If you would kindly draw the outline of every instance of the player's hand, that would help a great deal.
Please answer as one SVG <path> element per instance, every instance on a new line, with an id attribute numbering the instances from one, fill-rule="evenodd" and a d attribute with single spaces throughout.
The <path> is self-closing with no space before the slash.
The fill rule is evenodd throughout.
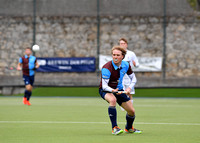
<path id="1" fill-rule="evenodd" d="M 18 71 L 22 70 L 22 68 L 18 66 L 17 69 Z"/>
<path id="2" fill-rule="evenodd" d="M 125 90 L 126 92 L 126 94 L 130 94 L 131 92 L 131 88 L 129 87 Z"/>
<path id="3" fill-rule="evenodd" d="M 118 87 L 117 89 L 113 89 L 112 92 L 115 93 L 113 92 L 118 92 Z"/>
<path id="4" fill-rule="evenodd" d="M 39 65 L 36 65 L 35 68 L 38 69 L 39 67 Z"/>
<path id="5" fill-rule="evenodd" d="M 37 69 L 38 69 L 40 65 L 39 66 L 38 62 L 36 62 L 35 67 Z"/>
<path id="6" fill-rule="evenodd" d="M 134 61 L 132 61 L 134 66 L 136 66 L 136 62 Z"/>
<path id="7" fill-rule="evenodd" d="M 124 91 L 120 91 L 116 94 L 118 95 L 124 93 Z"/>

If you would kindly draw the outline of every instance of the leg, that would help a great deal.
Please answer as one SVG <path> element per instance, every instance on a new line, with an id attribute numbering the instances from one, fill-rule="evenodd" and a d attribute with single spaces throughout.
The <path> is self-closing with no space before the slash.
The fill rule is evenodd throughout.
<path id="1" fill-rule="evenodd" d="M 32 86 L 29 84 L 25 86 L 25 89 L 23 101 L 24 104 L 31 105 L 29 101 L 30 97 L 32 92 L 31 93 L 32 89 Z"/>
<path id="2" fill-rule="evenodd" d="M 129 99 L 133 100 L 132 95 L 133 94 L 126 94 L 131 98 Z"/>
<path id="3" fill-rule="evenodd" d="M 27 86 L 26 84 L 26 92 L 25 90 L 27 100 L 29 101 L 30 98 L 32 93 L 32 87 L 29 83 Z"/>
<path id="4" fill-rule="evenodd" d="M 133 103 L 133 99 L 132 94 L 135 94 L 135 89 L 134 88 L 132 89 L 130 94 L 127 94 L 129 97 L 132 103 Z M 124 84 L 123 82 L 123 88 L 124 86 L 123 90 L 125 91 L 129 86 L 129 84 Z M 125 111 L 123 107 L 122 106 L 120 107 L 122 111 Z"/>
<path id="5" fill-rule="evenodd" d="M 127 95 L 130 97 L 130 98 L 133 104 L 133 99 L 132 95 L 135 94 L 135 89 L 133 89 L 135 88 L 131 89 L 131 93 Z"/>
<path id="6" fill-rule="evenodd" d="M 25 84 L 25 88 L 26 88 L 24 93 L 24 97 L 23 102 L 24 104 L 31 105 L 29 101 L 30 97 L 32 93 L 32 87 L 34 80 L 34 76 L 29 76 L 23 75 L 23 79 Z"/>
<path id="7" fill-rule="evenodd" d="M 26 82 L 26 86 L 27 96 L 27 101 L 29 101 L 31 96 L 32 95 L 32 91 L 34 80 L 34 76 L 28 76 L 27 79 L 28 82 Z M 31 104 L 29 102 L 27 103 Z"/>
<path id="8" fill-rule="evenodd" d="M 127 112 L 130 116 L 134 116 L 135 114 L 135 110 L 131 101 L 130 99 L 129 101 L 125 102 L 124 101 L 121 105 Z"/>
<path id="9" fill-rule="evenodd" d="M 122 132 L 123 134 L 123 130 L 120 129 L 117 124 L 117 117 L 116 104 L 117 100 L 115 96 L 111 93 L 107 93 L 104 98 L 109 102 L 109 104 L 108 113 L 111 121 L 112 127 L 112 134 L 117 135 L 121 134 Z"/>
<path id="10" fill-rule="evenodd" d="M 34 81 L 34 74 L 33 76 L 29 76 L 29 79 L 30 83 L 29 81 L 30 84 L 26 86 L 26 88 L 29 92 L 29 96 L 27 98 L 28 102 L 29 101 L 32 94 L 32 92 Z"/>
<path id="11" fill-rule="evenodd" d="M 105 97 L 106 102 L 107 100 L 109 104 L 109 106 L 116 106 L 117 99 L 116 98 L 112 93 L 106 93 L 104 99 Z"/>
<path id="12" fill-rule="evenodd" d="M 103 92 L 103 90 L 101 89 L 99 89 L 99 93 L 103 99 L 107 101 L 109 103 L 108 112 L 109 116 L 112 126 L 112 134 L 117 135 L 121 134 L 122 132 L 123 134 L 123 130 L 120 129 L 117 125 L 117 115 L 116 106 L 115 108 L 117 100 L 114 94 L 110 93 Z"/>
<path id="13" fill-rule="evenodd" d="M 104 99 L 105 97 L 106 102 L 107 100 L 109 104 L 108 111 L 108 112 L 112 126 L 113 129 L 116 125 L 117 127 L 117 113 L 115 105 L 116 107 L 116 97 L 111 93 L 106 93 Z"/>
<path id="14" fill-rule="evenodd" d="M 130 101 L 132 102 L 133 105 L 133 98 L 132 93 L 127 95 L 130 97 Z"/>
<path id="15" fill-rule="evenodd" d="M 134 120 L 135 120 L 135 110 L 132 104 L 131 100 L 130 100 L 126 102 L 123 102 L 121 106 L 127 111 L 127 113 L 126 117 L 127 123 L 125 128 L 128 130 L 132 128 Z"/>
<path id="16" fill-rule="evenodd" d="M 126 118 L 127 122 L 125 129 L 125 132 L 134 133 L 140 134 L 143 132 L 137 129 L 133 128 L 133 123 L 135 119 L 135 110 L 132 104 L 131 100 L 130 100 L 126 102 L 124 102 L 123 101 L 122 106 L 127 112 Z"/>

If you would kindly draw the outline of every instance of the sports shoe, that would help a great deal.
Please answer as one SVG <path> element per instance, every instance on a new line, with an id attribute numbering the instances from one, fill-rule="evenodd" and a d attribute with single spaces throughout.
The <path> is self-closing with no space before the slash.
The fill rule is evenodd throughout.
<path id="1" fill-rule="evenodd" d="M 26 104 L 30 106 L 32 104 L 27 100 Z"/>
<path id="2" fill-rule="evenodd" d="M 26 104 L 27 104 L 27 98 L 25 97 L 23 97 L 23 103 Z"/>
<path id="3" fill-rule="evenodd" d="M 117 135 L 121 134 L 122 132 L 123 134 L 123 130 L 121 129 L 117 126 L 115 126 L 112 130 L 112 134 Z"/>
<path id="4" fill-rule="evenodd" d="M 124 131 L 127 133 L 132 133 L 141 134 L 143 132 L 139 130 L 132 127 L 133 128 L 127 129 L 125 127 Z"/>

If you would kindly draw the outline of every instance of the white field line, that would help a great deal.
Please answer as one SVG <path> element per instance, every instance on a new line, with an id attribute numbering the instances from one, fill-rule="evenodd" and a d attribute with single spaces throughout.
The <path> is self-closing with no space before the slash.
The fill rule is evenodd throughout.
<path id="1" fill-rule="evenodd" d="M 110 124 L 110 122 L 81 122 L 65 121 L 0 121 L 0 124 L 7 123 L 13 123 L 22 124 L 26 123 L 39 124 Z M 135 124 L 153 125 L 179 125 L 194 126 L 200 126 L 200 123 L 155 123 L 139 122 L 135 122 Z M 119 124 L 125 124 L 125 122 L 119 122 Z"/>
<path id="2" fill-rule="evenodd" d="M 140 103 L 134 104 L 133 102 L 133 106 L 136 107 L 150 107 L 155 108 L 153 107 L 168 108 L 184 108 L 193 107 L 200 108 L 200 106 L 196 104 L 194 105 L 195 104 L 191 105 L 193 104 L 188 105 L 184 105 L 168 104 L 162 104 L 158 105 L 152 104 L 138 104 Z M 91 106 L 100 107 L 104 107 L 108 105 L 104 104 L 89 104 L 91 105 L 85 104 L 80 104 L 76 106 Z M 15 104 L 11 103 L 0 103 L 0 106 L 11 105 L 16 105 L 20 106 L 23 104 L 19 103 Z M 49 105 L 49 103 L 37 103 L 34 105 Z M 72 106 L 72 104 L 64 105 L 60 104 L 62 105 L 51 105 L 54 106 L 64 106 L 69 107 L 67 106 Z"/>

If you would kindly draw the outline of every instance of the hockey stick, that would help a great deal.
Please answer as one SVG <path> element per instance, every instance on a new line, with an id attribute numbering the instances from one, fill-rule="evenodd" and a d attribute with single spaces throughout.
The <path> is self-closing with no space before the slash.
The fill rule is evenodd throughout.
<path id="1" fill-rule="evenodd" d="M 125 91 L 120 91 L 112 92 L 104 91 L 104 92 L 116 94 L 120 94 L 124 93 L 127 94 L 127 92 Z"/>
<path id="2" fill-rule="evenodd" d="M 123 94 L 121 93 L 127 94 L 127 92 L 125 91 L 115 91 L 117 92 L 113 92 L 111 93 L 118 94 Z"/>

